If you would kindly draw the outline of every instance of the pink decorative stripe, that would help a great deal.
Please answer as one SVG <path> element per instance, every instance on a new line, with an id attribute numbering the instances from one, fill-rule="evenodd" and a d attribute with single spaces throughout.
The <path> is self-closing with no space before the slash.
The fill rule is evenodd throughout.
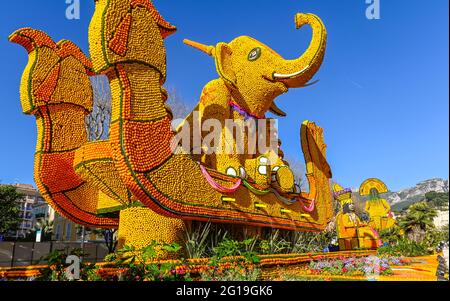
<path id="1" fill-rule="evenodd" d="M 370 228 L 370 229 L 376 238 L 378 238 L 377 241 L 377 247 L 379 247 L 383 244 L 377 231 L 371 227 Z"/>
<path id="2" fill-rule="evenodd" d="M 247 111 L 235 102 L 232 100 L 230 100 L 229 103 L 230 107 L 241 115 L 247 120 L 248 119 L 262 119 L 265 117 L 261 117 L 251 113 Z"/>
<path id="3" fill-rule="evenodd" d="M 308 207 L 307 207 L 301 203 L 301 204 L 303 208 L 306 212 L 312 212 L 315 208 L 315 200 L 314 198 Z"/>
<path id="4" fill-rule="evenodd" d="M 203 175 L 208 183 L 210 184 L 212 188 L 222 193 L 232 193 L 236 191 L 239 187 L 241 184 L 242 180 L 240 179 L 238 179 L 236 183 L 231 187 L 230 188 L 226 187 L 223 186 L 216 182 L 209 174 L 205 167 L 200 164 L 201 165 L 199 165 Z"/>

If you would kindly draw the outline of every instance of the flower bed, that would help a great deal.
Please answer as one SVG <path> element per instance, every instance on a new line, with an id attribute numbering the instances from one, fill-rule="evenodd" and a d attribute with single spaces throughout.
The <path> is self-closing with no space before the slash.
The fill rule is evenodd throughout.
<path id="1" fill-rule="evenodd" d="M 408 259 L 390 256 L 380 257 L 374 256 L 374 252 L 354 251 L 353 252 L 337 253 L 261 255 L 257 263 L 250 262 L 242 256 L 228 256 L 213 264 L 210 258 L 202 258 L 182 260 L 154 260 L 146 261 L 145 266 L 152 267 L 152 277 L 143 276 L 135 269 L 139 266 L 138 261 L 134 260 L 128 264 L 129 259 L 135 256 L 126 256 L 124 261 L 121 265 L 117 261 L 100 263 L 93 265 L 83 265 L 81 273 L 83 280 L 106 281 L 134 281 L 158 279 L 165 280 L 262 280 L 365 280 L 374 278 L 395 281 L 397 276 L 408 273 L 407 278 L 419 277 L 420 273 L 429 275 L 434 274 L 428 265 L 434 266 L 435 259 L 426 266 L 415 259 Z M 14 280 L 22 278 L 32 280 L 40 277 L 42 272 L 46 270 L 48 266 L 27 267 L 0 269 L 0 278 Z M 421 267 L 430 269 L 430 271 L 422 272 L 418 271 Z M 407 268 L 414 264 L 414 270 Z M 406 280 L 402 275 L 401 280 Z"/>
<path id="2" fill-rule="evenodd" d="M 314 261 L 311 261 L 306 268 L 306 273 L 314 275 L 331 275 L 354 276 L 362 276 L 381 275 L 385 276 L 394 274 L 391 267 L 393 265 L 403 265 L 407 263 L 405 259 L 398 257 L 381 257 L 371 256 L 369 257 L 361 257 L 357 258 L 353 257 L 341 257 L 337 259 L 326 259 Z"/>

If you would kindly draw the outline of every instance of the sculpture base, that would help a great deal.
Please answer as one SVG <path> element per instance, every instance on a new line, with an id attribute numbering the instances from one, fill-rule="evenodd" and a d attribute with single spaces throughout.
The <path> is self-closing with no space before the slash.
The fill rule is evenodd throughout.
<path id="1" fill-rule="evenodd" d="M 119 249 L 126 245 L 133 246 L 137 249 L 147 246 L 154 240 L 161 243 L 171 243 L 175 242 L 181 245 L 183 237 L 184 227 L 184 223 L 182 220 L 174 218 L 170 218 L 160 215 L 149 209 L 144 207 L 133 207 L 125 209 L 120 212 L 118 238 L 118 247 Z M 163 254 L 161 257 L 165 257 Z"/>

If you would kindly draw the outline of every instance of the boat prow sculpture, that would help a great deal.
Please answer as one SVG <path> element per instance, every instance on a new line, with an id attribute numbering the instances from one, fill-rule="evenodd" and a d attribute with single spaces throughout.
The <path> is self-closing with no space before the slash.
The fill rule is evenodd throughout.
<path id="1" fill-rule="evenodd" d="M 29 60 L 21 80 L 20 96 L 23 113 L 36 115 L 38 133 L 34 169 L 35 181 L 42 196 L 57 212 L 77 223 L 89 226 L 111 228 L 118 226 L 118 218 L 99 217 L 96 213 L 100 192 L 98 188 L 80 178 L 73 169 L 73 164 L 76 150 L 88 141 L 85 124 L 85 116 L 92 110 L 93 100 L 92 88 L 88 75 L 93 75 L 91 62 L 76 45 L 66 39 L 56 43 L 44 32 L 28 28 L 23 28 L 10 35 L 9 40 L 22 46 L 26 49 L 29 55 Z"/>
<path id="2" fill-rule="evenodd" d="M 36 35 L 29 35 L 22 39 L 23 30 L 11 35 L 10 40 L 22 45 L 29 50 L 30 60 L 22 81 L 21 92 L 22 103 L 27 106 L 26 98 L 36 102 L 23 111 L 38 115 L 38 152 L 48 153 L 50 164 L 43 164 L 40 156 L 36 157 L 35 172 L 37 185 L 45 199 L 64 215 L 78 223 L 93 226 L 118 227 L 123 243 L 139 244 L 125 236 L 142 231 L 142 236 L 173 240 L 183 225 L 183 220 L 207 221 L 302 231 L 323 231 L 333 215 L 330 185 L 331 171 L 326 159 L 322 128 L 307 120 L 301 126 L 300 135 L 310 193 L 299 192 L 290 182 L 291 173 L 287 162 L 280 155 L 273 167 L 266 163 L 266 172 L 263 176 L 266 186 L 262 185 L 255 170 L 260 170 L 261 154 L 241 166 L 233 165 L 234 169 L 244 168 L 244 173 L 228 173 L 222 164 L 209 165 L 189 154 L 173 150 L 174 133 L 171 125 L 172 117 L 165 103 L 168 95 L 162 87 L 166 77 L 166 54 L 163 40 L 177 29 L 164 20 L 148 0 L 97 0 L 89 31 L 89 44 L 92 63 L 76 48 L 76 54 L 69 58 L 75 64 L 68 66 L 64 65 L 68 51 L 51 52 L 55 43 L 42 44 Z M 304 54 L 289 64 L 276 55 L 276 59 L 286 64 L 281 71 L 273 70 L 260 88 L 271 92 L 258 108 L 261 118 L 268 110 L 283 116 L 283 112 L 274 104 L 274 98 L 292 88 L 305 86 L 322 64 L 326 42 L 326 30 L 318 17 L 310 14 L 296 14 L 296 28 L 308 23 L 314 29 L 311 44 Z M 83 121 L 92 105 L 92 94 L 88 78 L 92 71 L 96 74 L 105 74 L 109 80 L 112 97 L 112 113 L 108 141 L 87 142 Z M 233 99 L 239 107 L 252 111 L 251 91 L 238 86 L 235 80 L 246 76 L 246 68 L 237 66 L 234 60 L 227 62 L 231 50 L 237 55 L 245 45 L 236 41 L 232 44 L 219 43 L 212 54 L 224 63 L 216 63 L 225 86 L 240 91 L 242 98 L 233 93 Z M 57 126 L 45 127 L 44 113 L 54 109 L 68 119 L 59 118 Z M 120 208 L 120 219 L 105 216 L 97 209 L 106 207 Z M 54 96 L 61 82 L 68 86 L 64 93 L 72 98 Z M 262 51 L 271 52 L 270 48 L 252 39 Z M 145 207 L 133 207 L 136 202 L 142 203 Z M 242 157 L 236 157 L 233 162 L 242 162 Z M 161 227 L 165 229 L 163 234 L 156 234 Z M 244 54 L 250 60 L 256 56 Z M 240 70 L 225 70 L 231 66 Z M 33 45 L 34 50 L 30 52 L 29 45 Z"/>

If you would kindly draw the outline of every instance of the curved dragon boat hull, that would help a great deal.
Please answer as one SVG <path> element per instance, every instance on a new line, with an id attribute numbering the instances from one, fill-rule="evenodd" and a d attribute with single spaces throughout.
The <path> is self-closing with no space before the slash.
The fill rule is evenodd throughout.
<path id="1" fill-rule="evenodd" d="M 36 92 L 29 99 L 38 110 L 26 109 L 28 98 L 23 102 L 24 112 L 43 117 L 38 113 L 59 106 L 62 116 L 51 115 L 39 121 L 39 134 L 47 143 L 36 157 L 35 171 L 38 187 L 48 202 L 70 219 L 80 224 L 103 227 L 117 227 L 118 219 L 99 216 L 98 208 L 102 199 L 109 199 L 123 209 L 137 200 L 155 212 L 168 218 L 229 223 L 303 231 L 323 231 L 333 215 L 330 185 L 331 171 L 326 160 L 322 129 L 309 120 L 302 124 L 300 132 L 303 155 L 305 159 L 309 193 L 298 193 L 291 195 L 291 203 L 284 202 L 282 198 L 272 191 L 257 193 L 244 185 L 239 178 L 211 171 L 215 181 L 227 190 L 214 187 L 205 175 L 205 169 L 189 155 L 172 152 L 173 134 L 171 123 L 171 115 L 166 106 L 167 95 L 162 87 L 166 76 L 166 58 L 163 40 L 176 29 L 161 17 L 149 0 L 98 0 L 89 31 L 89 40 L 92 63 L 78 50 L 72 52 L 57 48 L 54 42 L 46 36 L 41 40 L 32 35 L 23 39 L 16 34 L 17 42 L 30 51 L 54 51 L 51 55 L 56 60 L 39 60 L 38 69 L 46 70 L 48 80 L 43 80 L 37 72 L 32 73 L 36 80 L 22 83 L 21 94 L 28 95 L 28 90 Z M 93 74 L 92 69 L 98 73 L 107 74 L 110 83 L 112 98 L 112 113 L 108 141 L 93 143 L 87 141 L 84 125 L 84 117 L 92 106 L 92 93 L 85 98 L 80 91 L 90 91 L 88 76 Z M 55 122 L 63 128 L 76 118 L 77 122 L 76 133 L 57 132 L 57 126 L 50 133 L 45 124 Z M 61 70 L 77 70 L 72 76 L 51 70 L 70 55 L 79 61 L 76 65 L 61 66 Z M 55 96 L 63 88 L 68 100 Z M 63 144 L 62 151 L 54 148 L 56 139 Z M 83 85 L 77 85 L 78 76 L 82 76 Z M 70 91 L 79 91 L 79 95 L 72 96 Z M 297 14 L 295 19 L 302 19 L 305 15 Z M 74 119 L 64 120 L 64 113 Z M 72 142 L 75 136 L 80 136 L 76 143 Z"/>

